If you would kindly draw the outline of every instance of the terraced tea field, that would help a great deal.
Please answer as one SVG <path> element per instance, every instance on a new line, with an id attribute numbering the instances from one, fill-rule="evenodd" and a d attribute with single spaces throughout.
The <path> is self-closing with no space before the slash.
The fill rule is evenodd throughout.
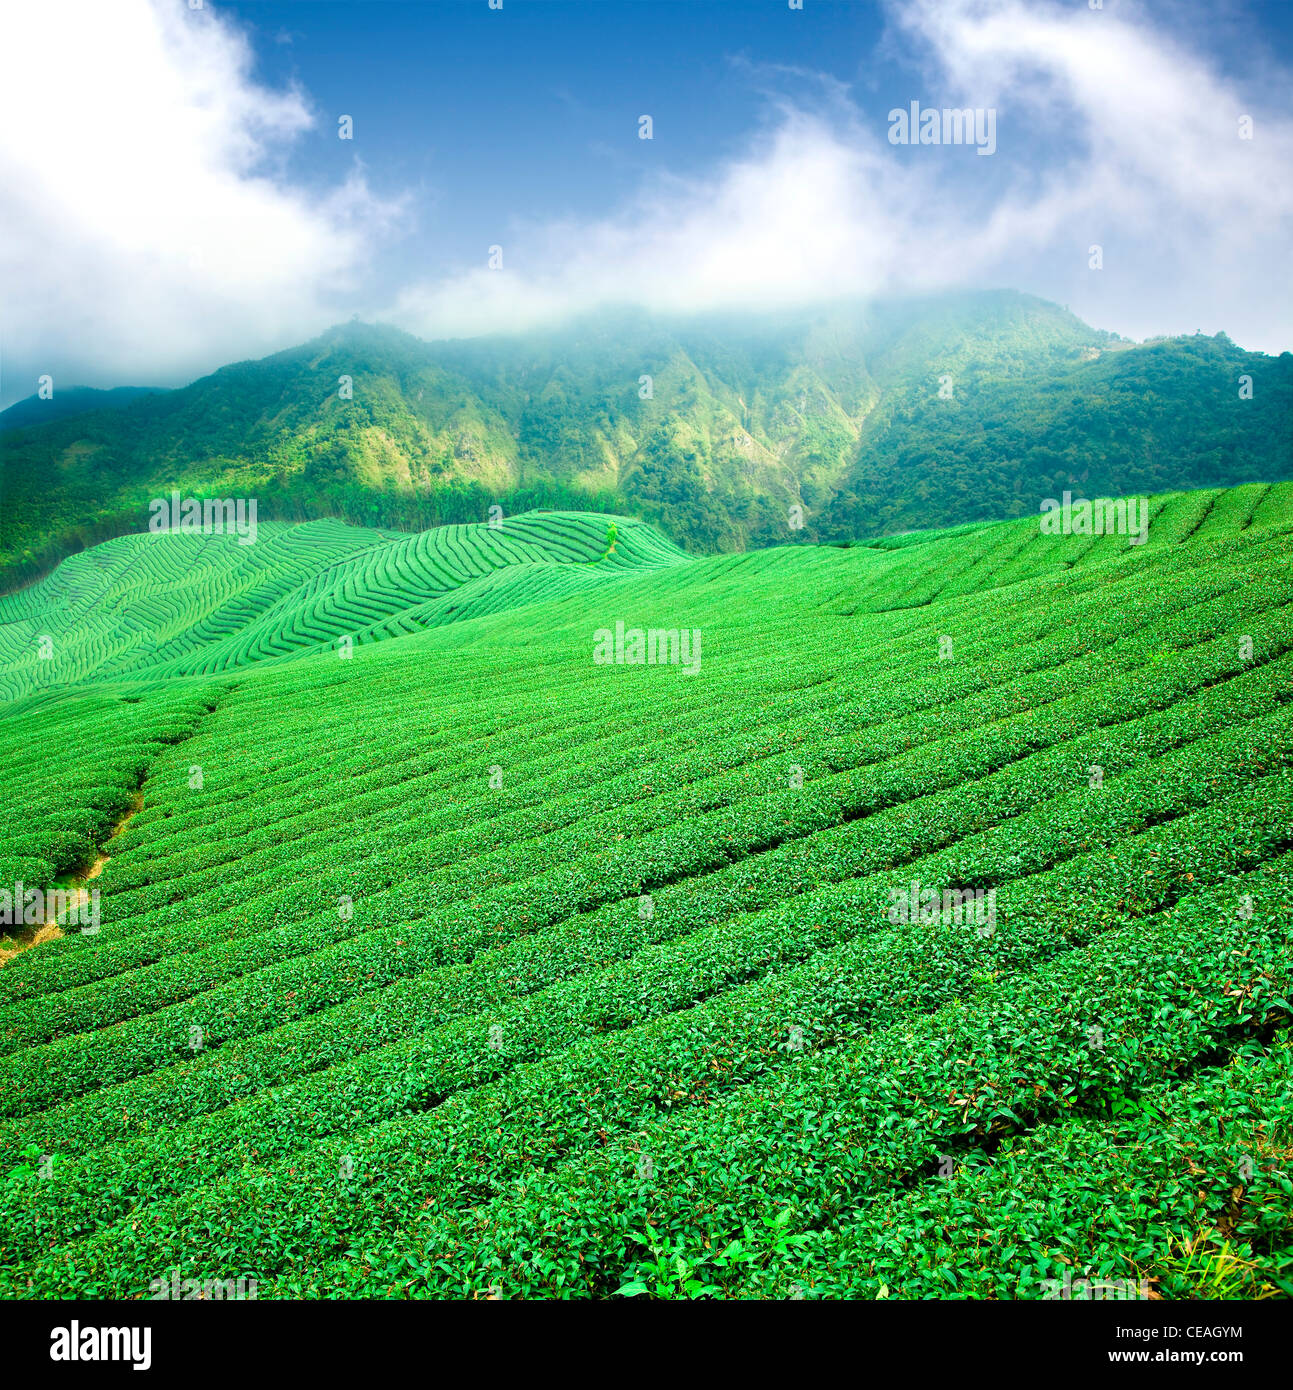
<path id="1" fill-rule="evenodd" d="M 74 884 L 98 860 L 99 926 L 17 951 L 0 972 L 0 1297 L 145 1298 L 160 1279 L 255 1280 L 259 1297 L 1044 1297 L 1077 1280 L 1117 1281 L 1165 1299 L 1293 1294 L 1293 484 L 1153 498 L 1149 539 L 1040 535 L 1036 517 L 845 548 L 798 546 L 695 559 L 628 519 L 551 512 L 409 536 L 324 522 L 264 527 L 254 546 L 227 536 L 129 536 L 75 556 L 40 584 L 0 599 L 1 885 Z"/>
<path id="2" fill-rule="evenodd" d="M 360 644 L 578 591 L 620 573 L 678 563 L 683 554 L 657 532 L 629 519 L 555 513 L 518 517 L 503 525 L 450 526 L 415 535 L 360 529 L 325 519 L 296 526 L 263 522 L 248 545 L 227 534 L 144 534 L 123 536 L 70 559 L 39 585 L 0 598 L 0 697 L 9 698 L 88 677 L 197 675 L 222 672 L 253 662 L 290 659 L 345 637 Z"/>

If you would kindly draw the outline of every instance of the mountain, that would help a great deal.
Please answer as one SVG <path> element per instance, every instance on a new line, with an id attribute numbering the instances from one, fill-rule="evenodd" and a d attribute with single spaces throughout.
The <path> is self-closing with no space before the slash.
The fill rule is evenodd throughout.
<path id="1" fill-rule="evenodd" d="M 494 501 L 509 515 L 535 507 L 618 512 L 653 522 L 689 551 L 735 550 L 787 541 L 843 541 L 907 530 L 1034 514 L 1044 497 L 1155 492 L 1293 478 L 1293 355 L 1249 354 L 1220 334 L 1133 344 L 1088 326 L 1061 307 L 1010 291 L 838 305 L 790 312 L 665 319 L 637 311 L 605 311 L 547 333 L 426 342 L 389 327 L 353 322 L 263 360 L 230 365 L 182 389 L 4 435 L 0 585 L 22 583 L 75 549 L 147 526 L 149 500 L 179 488 L 187 496 L 256 497 L 262 517 L 297 521 L 328 514 L 362 525 L 420 528 L 451 521 L 481 521 Z M 1251 399 L 1239 395 L 1243 376 L 1252 380 Z"/>
<path id="2" fill-rule="evenodd" d="M 100 410 L 119 409 L 143 397 L 159 394 L 163 388 L 151 387 L 125 386 L 108 389 L 75 386 L 68 388 L 60 388 L 47 398 L 34 395 L 22 399 L 0 412 L 0 431 L 16 429 L 62 420 Z"/>

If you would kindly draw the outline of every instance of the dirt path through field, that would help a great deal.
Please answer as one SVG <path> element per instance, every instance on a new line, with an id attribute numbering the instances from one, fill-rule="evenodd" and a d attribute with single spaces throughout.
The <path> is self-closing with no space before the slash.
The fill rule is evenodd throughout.
<path id="1" fill-rule="evenodd" d="M 91 901 L 88 883 L 100 875 L 111 857 L 108 849 L 142 807 L 142 792 L 136 792 L 130 811 L 114 827 L 108 839 L 101 845 L 94 861 L 83 871 L 54 881 L 46 891 L 59 890 L 66 896 L 58 905 L 64 917 L 71 911 L 78 911 Z M 56 917 L 50 915 L 57 909 L 47 905 L 45 920 L 15 927 L 12 933 L 0 935 L 0 969 L 16 956 L 45 942 L 61 938 L 64 933 Z"/>

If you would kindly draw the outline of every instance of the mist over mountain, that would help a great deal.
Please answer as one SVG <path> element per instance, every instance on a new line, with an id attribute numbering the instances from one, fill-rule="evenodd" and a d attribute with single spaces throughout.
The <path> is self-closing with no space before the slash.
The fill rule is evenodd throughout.
<path id="1" fill-rule="evenodd" d="M 490 504 L 612 510 L 654 521 L 687 550 L 722 551 L 801 540 L 841 542 L 906 530 L 1025 515 L 1066 488 L 1091 497 L 1293 478 L 1293 356 L 1246 352 L 1220 333 L 1133 344 L 1087 325 L 1057 304 L 1002 290 L 793 310 L 666 319 L 640 310 L 601 311 L 553 332 L 428 342 L 386 326 L 351 321 L 285 353 L 230 365 L 181 389 L 69 414 L 61 395 L 12 407 L 1 454 L 0 583 L 21 583 L 85 544 L 147 527 L 149 500 L 177 489 L 191 496 L 255 497 L 264 518 L 327 515 L 400 529 L 484 518 Z M 56 418 L 32 425 L 43 407 Z"/>

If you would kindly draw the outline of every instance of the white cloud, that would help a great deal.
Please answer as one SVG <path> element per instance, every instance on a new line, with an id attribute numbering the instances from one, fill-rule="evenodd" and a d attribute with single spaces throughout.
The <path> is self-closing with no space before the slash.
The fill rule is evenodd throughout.
<path id="1" fill-rule="evenodd" d="M 383 249 L 383 234 L 407 217 L 401 201 L 375 198 L 358 166 L 325 194 L 294 186 L 285 173 L 286 153 L 315 120 L 302 91 L 271 91 L 254 78 L 252 50 L 233 24 L 176 0 L 0 0 L 0 185 L 6 190 L 0 244 L 6 399 L 31 393 L 37 371 L 67 383 L 174 382 L 222 364 L 299 342 L 360 306 L 429 337 L 542 325 L 603 303 L 634 303 L 665 311 L 773 305 L 942 286 L 1015 286 L 1067 303 L 1094 324 L 1132 334 L 1224 329 L 1247 347 L 1293 347 L 1288 264 L 1293 235 L 1293 136 L 1288 77 L 1257 53 L 1249 91 L 1203 54 L 1133 15 L 1041 0 L 921 0 L 894 8 L 883 52 L 909 58 L 910 87 L 883 91 L 882 103 L 997 107 L 997 155 L 890 146 L 883 111 L 856 107 L 836 81 L 819 82 L 817 105 L 770 97 L 768 120 L 739 155 L 699 179 L 657 175 L 628 204 L 594 220 L 516 224 L 503 236 L 505 270 L 407 276 L 406 288 L 385 305 L 372 303 L 369 269 L 398 284 L 399 253 Z M 771 90 L 796 84 L 792 73 L 766 68 L 754 79 Z M 1086 269 L 1089 243 L 1104 246 L 1105 271 Z M 1254 117 L 1254 140 L 1238 140 L 1239 115 Z"/>
<path id="2" fill-rule="evenodd" d="M 314 119 L 300 91 L 272 92 L 254 80 L 252 53 L 241 34 L 206 8 L 191 10 L 179 0 L 41 0 L 5 0 L 0 55 L 0 185 L 5 189 L 5 215 L 0 225 L 0 279 L 3 283 L 6 378 L 16 366 L 55 373 L 56 383 L 168 380 L 299 341 L 340 316 L 332 299 L 353 284 L 381 230 L 399 209 L 372 196 L 359 170 L 324 198 L 293 187 L 282 178 L 281 157 Z M 5 380 L 7 397 L 29 394 L 35 381 Z"/>
<path id="3" fill-rule="evenodd" d="M 1293 129 L 1284 95 L 1283 110 L 1256 109 L 1202 57 L 1146 23 L 1089 7 L 1004 0 L 928 0 L 893 10 L 893 39 L 919 55 L 924 71 L 898 102 L 997 108 L 999 154 L 891 147 L 885 121 L 833 99 L 829 115 L 782 105 L 777 124 L 753 143 L 747 154 L 698 181 L 658 179 L 628 208 L 589 224 L 513 227 L 501 272 L 482 269 L 408 286 L 389 315 L 415 332 L 436 336 L 536 325 L 600 303 L 622 301 L 667 310 L 772 304 L 948 285 L 1014 285 L 1069 303 L 1097 324 L 1133 335 L 1223 328 L 1246 345 L 1276 351 L 1293 345 L 1287 266 L 1293 235 Z M 1104 272 L 1087 269 L 1088 246 L 1098 242 L 1105 252 Z M 1254 116 L 1255 139 L 1239 140 L 1239 115 Z"/>

